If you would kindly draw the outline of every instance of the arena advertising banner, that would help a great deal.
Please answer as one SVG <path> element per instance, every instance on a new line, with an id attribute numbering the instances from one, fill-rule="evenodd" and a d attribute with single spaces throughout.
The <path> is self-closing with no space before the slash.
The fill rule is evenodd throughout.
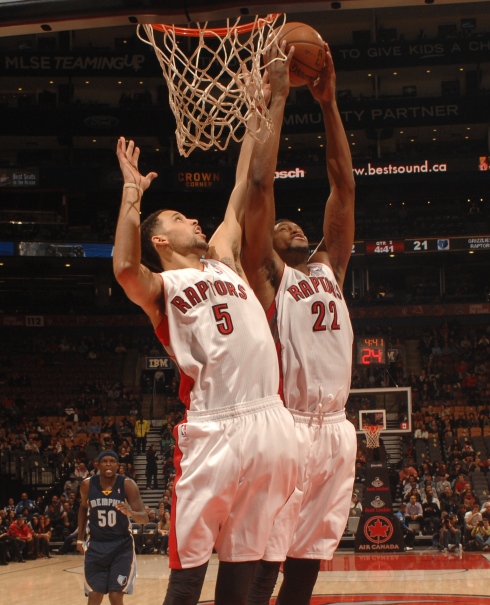
<path id="1" fill-rule="evenodd" d="M 348 70 L 378 69 L 394 67 L 409 67 L 486 62 L 490 61 L 490 34 L 481 34 L 477 36 L 451 38 L 421 39 L 411 41 L 399 40 L 387 42 L 338 45 L 331 48 L 337 72 Z M 103 49 L 84 49 L 77 52 L 57 51 L 48 51 L 41 53 L 30 50 L 6 53 L 0 60 L 0 75 L 5 76 L 105 76 L 157 76 L 162 73 L 153 53 L 142 46 L 137 52 L 116 52 Z M 203 56 L 202 61 L 209 60 Z"/>
<path id="2" fill-rule="evenodd" d="M 39 169 L 31 169 L 21 168 L 23 169 L 0 168 L 0 188 L 8 188 L 12 187 L 17 188 L 22 188 L 35 187 L 39 186 Z"/>
<path id="3" fill-rule="evenodd" d="M 339 100 L 339 110 L 346 130 L 436 125 L 484 123 L 488 121 L 487 105 L 477 97 L 456 97 L 449 98 L 431 98 L 421 97 L 372 99 L 345 101 Z M 323 118 L 321 111 L 317 106 L 306 104 L 287 106 L 284 119 L 283 130 L 285 134 L 306 133 L 314 133 L 322 128 Z"/>
<path id="4" fill-rule="evenodd" d="M 344 45 L 333 47 L 332 53 L 337 71 L 365 69 L 378 69 L 394 67 L 430 66 L 439 65 L 490 62 L 490 34 L 482 34 L 477 36 L 462 37 L 441 39 L 420 39 L 413 41 L 398 40 L 393 42 Z"/>
<path id="5" fill-rule="evenodd" d="M 367 462 L 366 479 L 364 486 L 362 503 L 363 507 L 359 524 L 355 536 L 355 552 L 368 553 L 399 553 L 404 551 L 404 543 L 399 520 L 394 516 L 388 470 L 383 462 Z"/>

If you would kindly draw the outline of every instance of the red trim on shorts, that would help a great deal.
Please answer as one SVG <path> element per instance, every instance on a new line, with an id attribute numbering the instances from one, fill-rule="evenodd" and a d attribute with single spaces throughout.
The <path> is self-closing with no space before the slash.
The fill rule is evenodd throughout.
<path id="1" fill-rule="evenodd" d="M 185 416 L 183 420 L 173 428 L 173 434 L 175 442 L 174 457 L 174 467 L 176 472 L 172 494 L 171 523 L 169 535 L 169 567 L 172 569 L 182 569 L 178 548 L 176 529 L 177 501 L 177 491 L 176 489 L 178 482 L 182 475 L 181 467 L 180 463 L 182 458 L 182 452 L 179 447 L 178 434 L 179 426 L 187 422 L 187 417 Z"/>
<path id="2" fill-rule="evenodd" d="M 277 311 L 276 300 L 274 299 L 269 307 L 266 312 L 266 316 L 273 338 L 275 346 L 278 359 L 279 367 L 279 384 L 278 393 L 284 403 L 285 400 L 283 390 L 283 373 L 281 353 L 281 344 L 279 336 L 278 326 L 277 319 Z"/>

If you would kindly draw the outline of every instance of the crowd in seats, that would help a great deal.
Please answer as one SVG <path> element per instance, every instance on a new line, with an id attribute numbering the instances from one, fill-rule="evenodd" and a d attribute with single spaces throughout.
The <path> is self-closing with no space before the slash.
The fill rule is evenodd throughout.
<path id="1" fill-rule="evenodd" d="M 381 372 L 366 379 L 356 373 L 355 385 L 360 389 L 372 386 L 410 386 L 412 395 L 412 433 L 404 440 L 401 461 L 392 467 L 392 494 L 407 527 L 414 536 L 421 535 L 432 539 L 434 547 L 444 550 L 488 550 L 490 546 L 490 531 L 485 520 L 490 518 L 490 332 L 486 325 L 464 325 L 459 322 L 442 321 L 440 325 L 420 334 L 419 343 L 421 371 L 407 373 L 398 361 L 394 361 L 388 372 Z M 363 486 L 365 479 L 366 445 L 361 437 L 356 465 L 356 487 Z M 396 342 L 399 346 L 404 341 L 399 331 Z M 396 347 L 393 335 L 390 346 Z"/>

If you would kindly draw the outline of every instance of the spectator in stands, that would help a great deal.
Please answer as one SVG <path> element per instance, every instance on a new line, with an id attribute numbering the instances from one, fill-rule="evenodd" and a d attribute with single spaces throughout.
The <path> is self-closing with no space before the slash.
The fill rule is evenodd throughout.
<path id="1" fill-rule="evenodd" d="M 158 532 L 161 537 L 160 550 L 160 554 L 164 555 L 168 555 L 168 543 L 170 528 L 171 517 L 169 512 L 165 510 L 163 517 L 159 520 L 158 525 Z"/>
<path id="2" fill-rule="evenodd" d="M 12 536 L 8 534 L 7 517 L 7 513 L 1 510 L 0 515 L 0 542 L 3 546 L 6 551 L 6 554 L 12 561 L 25 562 L 25 561 L 22 555 L 22 551 L 21 546 L 17 539 Z"/>
<path id="3" fill-rule="evenodd" d="M 426 427 L 425 427 L 423 422 L 421 421 L 420 421 L 416 423 L 416 427 L 414 433 L 414 439 L 421 439 L 425 441 L 427 441 L 429 437 L 429 434 Z"/>
<path id="4" fill-rule="evenodd" d="M 358 498 L 357 494 L 354 491 L 351 497 L 350 508 L 352 509 L 356 509 L 360 512 L 362 512 L 362 505 Z"/>
<path id="5" fill-rule="evenodd" d="M 135 449 L 137 454 L 146 454 L 146 448 L 147 436 L 150 430 L 150 424 L 148 420 L 144 419 L 141 413 L 135 423 L 134 432 L 135 430 L 136 444 Z"/>
<path id="6" fill-rule="evenodd" d="M 442 550 L 455 550 L 459 552 L 462 552 L 461 535 L 461 530 L 458 521 L 457 515 L 453 514 L 449 514 L 447 519 L 444 522 L 440 531 Z"/>
<path id="7" fill-rule="evenodd" d="M 402 493 L 404 500 L 407 496 L 407 495 L 411 493 L 413 489 L 419 489 L 419 484 L 416 479 L 415 475 L 410 475 L 407 480 L 403 487 L 403 495 Z"/>
<path id="8" fill-rule="evenodd" d="M 64 492 L 69 496 L 72 492 L 76 495 L 78 495 L 80 487 L 80 482 L 79 482 L 75 473 L 71 473 L 69 479 L 65 482 L 64 487 Z"/>
<path id="9" fill-rule="evenodd" d="M 366 473 L 365 467 L 361 461 L 357 459 L 355 466 L 355 476 L 354 483 L 360 483 L 364 484 L 365 483 Z"/>
<path id="10" fill-rule="evenodd" d="M 407 481 L 409 476 L 412 475 L 416 478 L 419 475 L 413 465 L 413 461 L 411 461 L 411 463 L 403 467 L 399 474 L 400 482 L 404 487 L 406 481 Z"/>
<path id="11" fill-rule="evenodd" d="M 453 482 L 452 488 L 455 493 L 459 495 L 460 495 L 467 489 L 467 485 L 468 479 L 464 474 L 465 473 L 459 473 L 458 477 Z"/>
<path id="12" fill-rule="evenodd" d="M 443 492 L 440 496 L 441 512 L 445 511 L 448 513 L 457 513 L 459 506 L 459 499 L 458 495 L 454 493 L 452 489 L 448 487 L 446 487 Z"/>
<path id="13" fill-rule="evenodd" d="M 485 518 L 476 525 L 472 530 L 471 535 L 475 542 L 477 549 L 480 550 L 486 551 L 490 550 L 490 519 Z"/>
<path id="14" fill-rule="evenodd" d="M 62 524 L 62 534 L 63 538 L 72 533 L 76 527 L 78 519 L 76 514 L 73 508 L 73 505 L 69 502 L 64 502 L 61 514 Z"/>
<path id="15" fill-rule="evenodd" d="M 432 535 L 440 529 L 441 521 L 441 513 L 440 508 L 436 500 L 432 495 L 432 492 L 427 492 L 426 501 L 422 504 L 423 512 L 423 535 Z"/>
<path id="16" fill-rule="evenodd" d="M 101 427 L 95 419 L 93 419 L 90 423 L 87 428 L 87 432 L 90 436 L 90 434 L 100 435 L 101 431 Z"/>
<path id="17" fill-rule="evenodd" d="M 93 476 L 97 474 L 98 472 L 98 461 L 97 457 L 94 457 L 90 463 L 88 468 L 89 472 L 89 476 Z"/>
<path id="18" fill-rule="evenodd" d="M 128 462 L 126 466 L 126 476 L 132 479 L 136 482 L 137 476 L 137 474 L 133 464 L 132 464 Z"/>
<path id="19" fill-rule="evenodd" d="M 469 510 L 476 504 L 479 508 L 479 503 L 477 498 L 469 486 L 460 495 L 460 502 L 464 504 Z"/>
<path id="20" fill-rule="evenodd" d="M 21 495 L 21 500 L 17 504 L 15 510 L 16 516 L 22 513 L 24 509 L 27 509 L 30 517 L 35 511 L 36 507 L 34 500 L 29 499 L 27 493 L 23 492 Z"/>
<path id="21" fill-rule="evenodd" d="M 78 525 L 75 530 L 70 534 L 66 537 L 63 543 L 58 552 L 58 554 L 66 554 L 72 550 L 75 554 L 79 552 L 76 549 L 76 542 L 78 535 Z"/>
<path id="22" fill-rule="evenodd" d="M 16 506 L 14 502 L 14 498 L 10 497 L 9 499 L 8 497 L 8 502 L 4 509 L 5 512 L 7 513 L 11 511 L 16 512 Z"/>
<path id="23" fill-rule="evenodd" d="M 89 476 L 89 472 L 84 463 L 80 462 L 74 472 L 74 474 L 76 478 L 80 483 Z"/>
<path id="24" fill-rule="evenodd" d="M 467 545 L 472 536 L 473 529 L 477 527 L 483 520 L 479 505 L 477 504 L 472 507 L 472 510 L 467 511 L 464 517 L 463 534 L 463 545 Z"/>
<path id="25" fill-rule="evenodd" d="M 416 495 L 411 495 L 409 502 L 406 507 L 406 518 L 409 523 L 416 523 L 419 527 L 420 532 L 422 528 L 423 518 L 423 509 L 421 504 L 417 500 Z"/>
<path id="26" fill-rule="evenodd" d="M 34 542 L 34 558 L 52 558 L 49 549 L 49 544 L 51 537 L 51 529 L 49 521 L 49 517 L 45 517 L 42 515 L 38 516 L 34 516 L 29 524 L 30 526 Z"/>
<path id="27" fill-rule="evenodd" d="M 486 501 L 485 501 L 481 507 L 480 513 L 481 512 L 483 518 L 488 517 L 490 521 L 490 497 L 489 495 Z"/>
<path id="28" fill-rule="evenodd" d="M 54 494 L 51 499 L 52 511 L 59 513 L 62 507 L 62 503 L 60 498 L 55 494 Z M 48 514 L 49 510 L 49 505 L 47 505 L 39 512 L 43 514 Z"/>
<path id="29" fill-rule="evenodd" d="M 19 514 L 14 522 L 8 527 L 8 535 L 16 539 L 24 559 L 33 558 L 34 554 L 34 542 L 31 529 L 29 527 L 26 523 L 25 517 L 21 514 Z"/>
<path id="30" fill-rule="evenodd" d="M 409 527 L 408 522 L 406 516 L 406 503 L 401 503 L 399 510 L 395 514 L 396 518 L 399 520 L 402 533 L 404 540 L 405 546 L 405 550 L 412 550 L 415 540 L 416 535 L 414 530 Z"/>
<path id="31" fill-rule="evenodd" d="M 158 489 L 158 467 L 157 462 L 159 458 L 156 449 L 156 445 L 152 444 L 149 448 L 146 455 L 146 481 L 147 479 L 146 489 Z"/>

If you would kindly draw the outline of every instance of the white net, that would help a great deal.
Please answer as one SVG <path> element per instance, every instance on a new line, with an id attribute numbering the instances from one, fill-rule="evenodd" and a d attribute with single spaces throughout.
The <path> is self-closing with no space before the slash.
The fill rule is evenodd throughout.
<path id="1" fill-rule="evenodd" d="M 366 439 L 366 447 L 372 449 L 380 447 L 380 434 L 383 429 L 383 426 L 377 426 L 364 426 L 363 429 Z"/>
<path id="2" fill-rule="evenodd" d="M 206 22 L 202 27 L 198 22 L 192 32 L 193 38 L 178 35 L 182 28 L 171 26 L 140 25 L 137 32 L 140 39 L 153 47 L 161 66 L 169 91 L 169 103 L 176 120 L 176 135 L 179 152 L 186 157 L 196 148 L 206 150 L 214 146 L 225 151 L 231 139 L 240 142 L 244 137 L 252 117 L 256 116 L 254 127 L 250 132 L 258 140 L 264 141 L 273 129 L 272 122 L 263 96 L 262 81 L 265 67 L 262 57 L 269 47 L 277 41 L 276 23 L 281 15 L 270 15 L 265 18 L 256 17 L 249 30 L 244 32 L 238 18 L 232 25 L 228 19 L 226 28 L 208 29 Z M 140 27 L 144 28 L 147 38 L 140 36 Z M 162 39 L 158 44 L 156 35 Z M 284 15 L 281 25 L 286 21 Z"/>

